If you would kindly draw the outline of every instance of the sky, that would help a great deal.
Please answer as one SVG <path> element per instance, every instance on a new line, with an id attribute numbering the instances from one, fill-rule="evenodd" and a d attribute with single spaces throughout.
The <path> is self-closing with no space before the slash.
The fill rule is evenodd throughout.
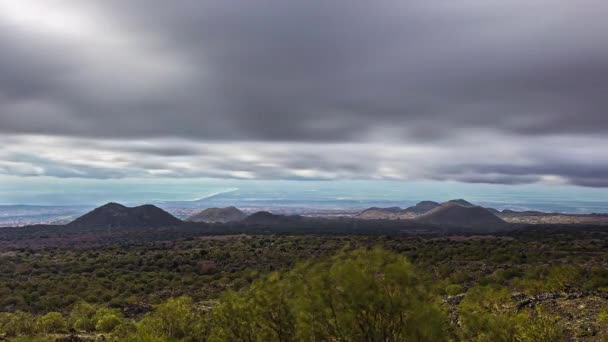
<path id="1" fill-rule="evenodd" d="M 96 191 L 113 184 L 150 182 L 170 186 L 172 182 L 206 184 L 203 193 L 256 181 L 271 182 L 365 182 L 415 184 L 475 189 L 489 184 L 501 189 L 543 189 L 543 194 L 570 189 L 581 196 L 608 190 L 608 20 L 608 3 L 604 0 L 473 0 L 451 1 L 403 0 L 319 0 L 297 1 L 271 0 L 185 0 L 180 2 L 153 0 L 0 0 L 0 186 L 20 185 L 0 202 L 35 201 L 37 196 L 59 184 Z M 162 197 L 176 197 L 167 189 Z"/>

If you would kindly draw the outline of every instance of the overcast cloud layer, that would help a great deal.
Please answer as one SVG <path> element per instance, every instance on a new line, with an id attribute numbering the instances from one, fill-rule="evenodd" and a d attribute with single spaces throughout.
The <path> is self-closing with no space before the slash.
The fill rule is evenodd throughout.
<path id="1" fill-rule="evenodd" d="M 601 0 L 479 0 L 445 1 L 412 0 L 360 1 L 354 0 L 262 1 L 240 0 L 155 1 L 0 0 L 0 173 L 13 175 L 104 178 L 115 177 L 202 177 L 284 179 L 428 179 L 512 184 L 542 182 L 608 187 L 608 20 L 608 2 Z"/>

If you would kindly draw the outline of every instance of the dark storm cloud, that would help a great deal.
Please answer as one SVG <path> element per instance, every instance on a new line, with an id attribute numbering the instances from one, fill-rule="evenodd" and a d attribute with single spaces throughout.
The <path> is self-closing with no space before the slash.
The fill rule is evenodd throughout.
<path id="1" fill-rule="evenodd" d="M 0 38 L 3 54 L 0 61 L 3 114 L 0 125 L 4 132 L 32 132 L 121 137 L 172 135 L 203 139 L 316 140 L 361 140 L 378 128 L 401 126 L 399 137 L 435 138 L 474 126 L 530 134 L 603 132 L 607 128 L 608 50 L 604 33 L 608 28 L 604 19 L 608 6 L 605 2 L 588 0 L 574 4 L 566 1 L 464 1 L 459 3 L 418 1 L 183 1 L 178 4 L 161 1 L 106 1 L 82 8 L 68 2 L 61 6 L 78 8 L 84 16 L 104 14 L 90 33 L 104 33 L 104 25 L 114 24 L 117 29 L 79 41 L 68 41 L 22 31 L 4 24 Z M 140 71 L 148 79 L 135 80 L 127 67 L 138 58 L 147 58 L 149 63 L 175 64 L 180 71 L 155 74 L 143 67 Z M 105 38 L 110 42 L 96 51 L 97 60 L 81 56 Z M 46 121 L 50 111 L 66 117 L 61 126 Z M 113 50 L 112 35 L 125 35 L 130 40 Z M 17 103 L 38 104 L 37 111 L 26 106 L 22 113 Z M 99 67 L 107 73 L 94 72 Z"/>
<path id="2" fill-rule="evenodd" d="M 0 1 L 0 135 L 40 134 L 79 138 L 82 149 L 106 140 L 102 148 L 120 155 L 126 174 L 137 175 L 147 169 L 179 175 L 200 175 L 199 167 L 214 166 L 203 175 L 263 178 L 372 177 L 387 175 L 495 183 L 529 183 L 556 176 L 578 185 L 606 186 L 605 151 L 595 149 L 586 161 L 570 158 L 564 138 L 587 138 L 606 145 L 608 90 L 607 2 L 598 0 L 564 1 L 547 0 L 531 1 L 468 0 L 460 1 L 387 0 L 373 1 L 185 0 L 177 3 L 157 0 L 59 1 Z M 203 142 L 239 144 L 246 150 L 250 142 L 277 142 L 286 143 L 391 143 L 405 148 L 422 144 L 443 152 L 416 157 L 417 172 L 370 147 L 361 149 L 373 155 L 367 164 L 361 154 L 285 148 L 266 152 L 263 160 L 222 159 L 217 150 L 208 150 Z M 480 153 L 461 147 L 477 135 L 482 149 L 486 139 L 495 139 L 490 150 L 517 144 L 522 150 L 503 158 L 526 158 L 525 164 L 507 160 L 488 162 L 492 153 Z M 156 157 L 203 158 L 205 163 L 165 170 Z M 4 168 L 37 174 L 36 163 L 14 161 Z M 551 146 L 522 146 L 546 137 L 557 137 Z M 168 138 L 180 140 L 165 147 L 149 141 Z M 111 141 L 139 140 L 144 143 L 119 146 Z M 121 177 L 109 166 L 98 166 L 111 177 Z M 72 170 L 53 166 L 57 174 L 71 175 Z M 446 162 L 443 157 L 457 155 L 460 162 Z M 86 175 L 97 176 L 92 170 L 84 170 Z"/>
<path id="3" fill-rule="evenodd" d="M 150 144 L 143 145 L 139 144 L 139 145 L 130 146 L 126 148 L 118 146 L 114 146 L 115 150 L 119 149 L 123 149 L 127 152 L 142 154 L 147 155 L 152 155 L 168 157 L 183 156 L 188 156 L 193 157 L 198 155 L 202 155 L 206 154 L 205 149 L 199 146 L 195 147 L 181 144 L 171 146 L 161 145 L 148 145 Z"/>
<path id="4" fill-rule="evenodd" d="M 551 175 L 558 175 L 570 184 L 589 187 L 608 187 L 608 165 L 601 165 L 595 164 L 588 166 L 582 166 L 574 164 L 545 164 L 537 163 L 533 165 L 520 166 L 506 165 L 502 163 L 487 165 L 461 165 L 457 167 L 450 167 L 438 170 L 437 175 L 432 179 L 439 180 L 455 180 L 463 182 L 472 183 L 511 184 L 524 184 L 542 181 L 544 176 Z"/>

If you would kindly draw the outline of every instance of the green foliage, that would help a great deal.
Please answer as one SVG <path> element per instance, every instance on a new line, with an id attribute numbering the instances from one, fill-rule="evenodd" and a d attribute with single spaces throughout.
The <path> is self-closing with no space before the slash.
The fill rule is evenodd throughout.
<path id="1" fill-rule="evenodd" d="M 35 333 L 36 329 L 35 319 L 31 314 L 22 312 L 16 312 L 14 313 L 0 313 L 0 336 L 12 337 L 20 335 L 31 335 Z"/>
<path id="2" fill-rule="evenodd" d="M 427 286 L 405 257 L 376 248 L 372 250 L 359 249 L 351 252 L 342 252 L 327 261 L 302 264 L 283 276 L 276 273 L 253 284 L 250 290 L 240 294 L 230 293 L 223 297 L 220 305 L 214 311 L 213 338 L 219 340 L 253 341 L 326 340 L 353 341 L 359 340 L 372 341 L 432 340 L 436 341 L 445 340 L 445 318 L 431 298 Z"/>
<path id="3" fill-rule="evenodd" d="M 460 310 L 461 336 L 464 341 L 474 341 L 503 342 L 514 341 L 514 337 L 516 332 L 516 324 L 513 313 L 514 309 L 511 301 L 509 292 L 504 288 L 493 286 L 479 286 L 469 290 L 465 298 L 460 304 Z"/>
<path id="4" fill-rule="evenodd" d="M 158 306 L 153 313 L 148 315 L 138 324 L 136 332 L 130 335 L 130 338 L 137 341 L 157 341 L 172 340 L 203 341 L 207 333 L 205 319 L 202 314 L 196 311 L 191 298 L 187 297 L 179 297 L 170 299 L 166 302 Z"/>
<path id="5" fill-rule="evenodd" d="M 70 312 L 68 319 L 68 325 L 77 331 L 84 332 L 90 332 L 95 330 L 96 323 L 93 318 L 96 311 L 96 307 L 95 306 L 85 302 L 79 302 L 74 304 Z"/>
<path id="6" fill-rule="evenodd" d="M 511 341 L 524 342 L 558 342 L 565 340 L 564 329 L 559 318 L 548 314 L 539 308 L 530 312 L 522 312 L 517 315 L 509 293 L 505 288 L 494 286 L 480 286 L 470 290 L 460 305 L 461 338 L 466 341 L 482 341 L 507 342 Z"/>
<path id="7" fill-rule="evenodd" d="M 122 320 L 121 323 L 112 330 L 112 336 L 115 337 L 117 341 L 122 341 L 130 339 L 134 341 L 138 340 L 143 341 L 137 333 L 137 325 L 133 321 L 127 320 Z"/>
<path id="8" fill-rule="evenodd" d="M 116 309 L 102 308 L 97 311 L 93 317 L 93 322 L 95 322 L 95 330 L 99 332 L 105 333 L 109 333 L 113 331 L 117 327 L 123 323 L 123 317 L 120 311 Z"/>
<path id="9" fill-rule="evenodd" d="M 608 236 L 600 231 L 592 240 L 569 230 L 565 233 L 525 237 L 525 231 L 512 236 L 457 237 L 357 236 L 275 236 L 271 235 L 205 238 L 167 242 L 104 244 L 75 249 L 58 247 L 30 248 L 3 247 L 0 266 L 0 308 L 9 312 L 0 313 L 0 338 L 31 340 L 38 334 L 63 334 L 72 329 L 86 336 L 105 336 L 110 340 L 124 341 L 231 340 L 235 341 L 324 339 L 377 340 L 384 334 L 419 340 L 442 340 L 447 329 L 451 337 L 469 341 L 518 341 L 542 340 L 543 336 L 559 341 L 559 333 L 565 324 L 569 335 L 597 333 L 599 339 L 608 336 L 608 314 L 599 314 L 595 300 L 604 301 L 593 292 L 608 290 L 607 242 L 598 242 Z M 580 299 L 561 298 L 552 308 L 561 320 L 542 312 L 517 310 L 510 293 L 521 292 L 522 298 L 549 292 L 562 292 L 566 288 L 589 291 Z M 137 308 L 142 302 L 156 307 L 141 321 L 137 309 L 133 313 L 137 318 L 124 318 L 119 308 L 130 304 Z M 438 304 L 447 296 L 465 293 L 470 288 L 458 309 L 454 303 Z M 67 324 L 53 327 L 49 318 L 58 318 L 57 312 L 65 313 Z M 214 273 L 203 271 L 200 265 L 215 265 Z M 408 324 L 395 325 L 396 312 Z M 295 259 L 309 262 L 292 267 Z M 369 250 L 377 244 L 387 251 Z M 585 305 L 580 314 L 573 312 L 579 305 Z M 332 258 L 345 245 L 349 247 Z M 449 307 L 449 315 L 441 313 Z M 170 295 L 178 298 L 165 301 Z M 46 312 L 56 312 L 47 318 Z"/>
<path id="10" fill-rule="evenodd" d="M 254 282 L 248 291 L 241 293 L 230 292 L 223 296 L 220 305 L 213 310 L 213 334 L 212 339 L 216 340 L 257 341 L 284 341 L 293 340 L 295 333 L 294 318 L 289 306 L 289 302 L 295 294 L 292 285 L 289 281 L 282 278 L 280 274 L 275 272 L 265 279 Z"/>
<path id="11" fill-rule="evenodd" d="M 445 292 L 448 295 L 457 295 L 463 292 L 464 292 L 464 288 L 462 285 L 458 284 L 451 284 L 447 286 L 446 285 Z"/>
<path id="12" fill-rule="evenodd" d="M 532 312 L 520 314 L 517 318 L 517 333 L 515 337 L 518 342 L 560 342 L 565 340 L 564 328 L 559 318 L 554 316 L 549 315 L 541 309 L 539 308 Z"/>
<path id="13" fill-rule="evenodd" d="M 608 268 L 596 266 L 591 269 L 590 275 L 588 280 L 584 286 L 588 289 L 597 289 L 604 292 L 608 292 Z"/>
<path id="14" fill-rule="evenodd" d="M 443 316 L 433 303 L 426 285 L 414 268 L 403 256 L 376 248 L 371 251 L 362 249 L 340 253 L 329 261 L 315 264 L 295 270 L 293 283 L 299 286 L 300 295 L 296 297 L 296 310 L 298 323 L 302 328 L 298 335 L 304 339 L 315 336 L 330 339 L 381 341 L 422 340 L 440 340 L 444 337 Z"/>
<path id="15" fill-rule="evenodd" d="M 598 313 L 597 318 L 597 322 L 599 323 L 600 327 L 598 337 L 602 338 L 603 341 L 608 341 L 608 308 L 605 308 Z"/>
<path id="16" fill-rule="evenodd" d="M 293 260 L 307 260 L 332 256 L 347 243 L 354 248 L 365 248 L 375 245 L 405 255 L 433 280 L 439 293 L 444 294 L 448 285 L 457 284 L 467 287 L 477 283 L 497 283 L 526 294 L 536 294 L 549 291 L 562 291 L 561 284 L 591 290 L 608 289 L 608 272 L 604 266 L 607 261 L 604 243 L 579 242 L 572 245 L 573 236 L 549 235 L 530 240 L 495 237 L 459 239 L 449 238 L 412 238 L 401 236 L 273 236 L 269 235 L 228 237 L 161 242 L 151 242 L 92 245 L 77 249 L 58 247 L 34 249 L 8 248 L 0 264 L 0 308 L 9 312 L 24 311 L 38 314 L 51 311 L 65 312 L 77 302 L 85 301 L 93 305 L 118 307 L 141 302 L 157 304 L 169 296 L 188 295 L 195 301 L 217 299 L 227 290 L 239 290 L 248 287 L 252 281 L 273 271 L 284 271 L 293 265 Z M 581 268 L 572 276 L 562 277 L 558 269 L 550 276 L 552 265 L 574 264 Z M 525 255 L 526 263 L 509 263 L 510 267 L 504 267 L 505 262 L 489 257 L 496 254 L 520 258 Z M 495 272 L 482 274 L 479 263 L 495 268 Z M 584 263 L 573 262 L 572 257 L 584 255 L 591 259 Z M 201 265 L 214 265 L 213 274 L 201 269 Z M 91 330 L 90 322 L 83 322 L 79 331 Z"/>
<path id="17" fill-rule="evenodd" d="M 98 332 L 107 333 L 112 332 L 115 328 L 123 323 L 124 319 L 121 310 L 104 307 L 100 307 L 84 302 L 78 302 L 73 305 L 68 318 L 68 326 L 79 332 Z"/>
<path id="18" fill-rule="evenodd" d="M 38 330 L 44 333 L 58 333 L 63 332 L 67 329 L 67 324 L 61 313 L 57 312 L 49 312 L 37 320 L 37 324 Z"/>
<path id="19" fill-rule="evenodd" d="M 555 266 L 549 269 L 548 275 L 546 281 L 546 288 L 550 291 L 556 292 L 563 291 L 566 286 L 571 286 L 575 285 L 580 281 L 582 273 L 580 268 L 575 266 L 567 265 L 558 265 L 560 266 Z"/>

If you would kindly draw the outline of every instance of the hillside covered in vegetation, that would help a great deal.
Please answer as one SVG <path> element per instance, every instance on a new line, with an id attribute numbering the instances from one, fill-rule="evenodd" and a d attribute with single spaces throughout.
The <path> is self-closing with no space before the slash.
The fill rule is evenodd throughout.
<path id="1" fill-rule="evenodd" d="M 0 336 L 18 341 L 67 339 L 133 341 L 436 341 L 446 340 L 515 341 L 604 340 L 608 325 L 608 260 L 604 252 L 608 246 L 604 231 L 557 230 L 550 233 L 528 230 L 494 235 L 412 236 L 242 235 L 192 238 L 166 242 L 116 243 L 82 247 L 3 248 L 0 257 Z"/>

